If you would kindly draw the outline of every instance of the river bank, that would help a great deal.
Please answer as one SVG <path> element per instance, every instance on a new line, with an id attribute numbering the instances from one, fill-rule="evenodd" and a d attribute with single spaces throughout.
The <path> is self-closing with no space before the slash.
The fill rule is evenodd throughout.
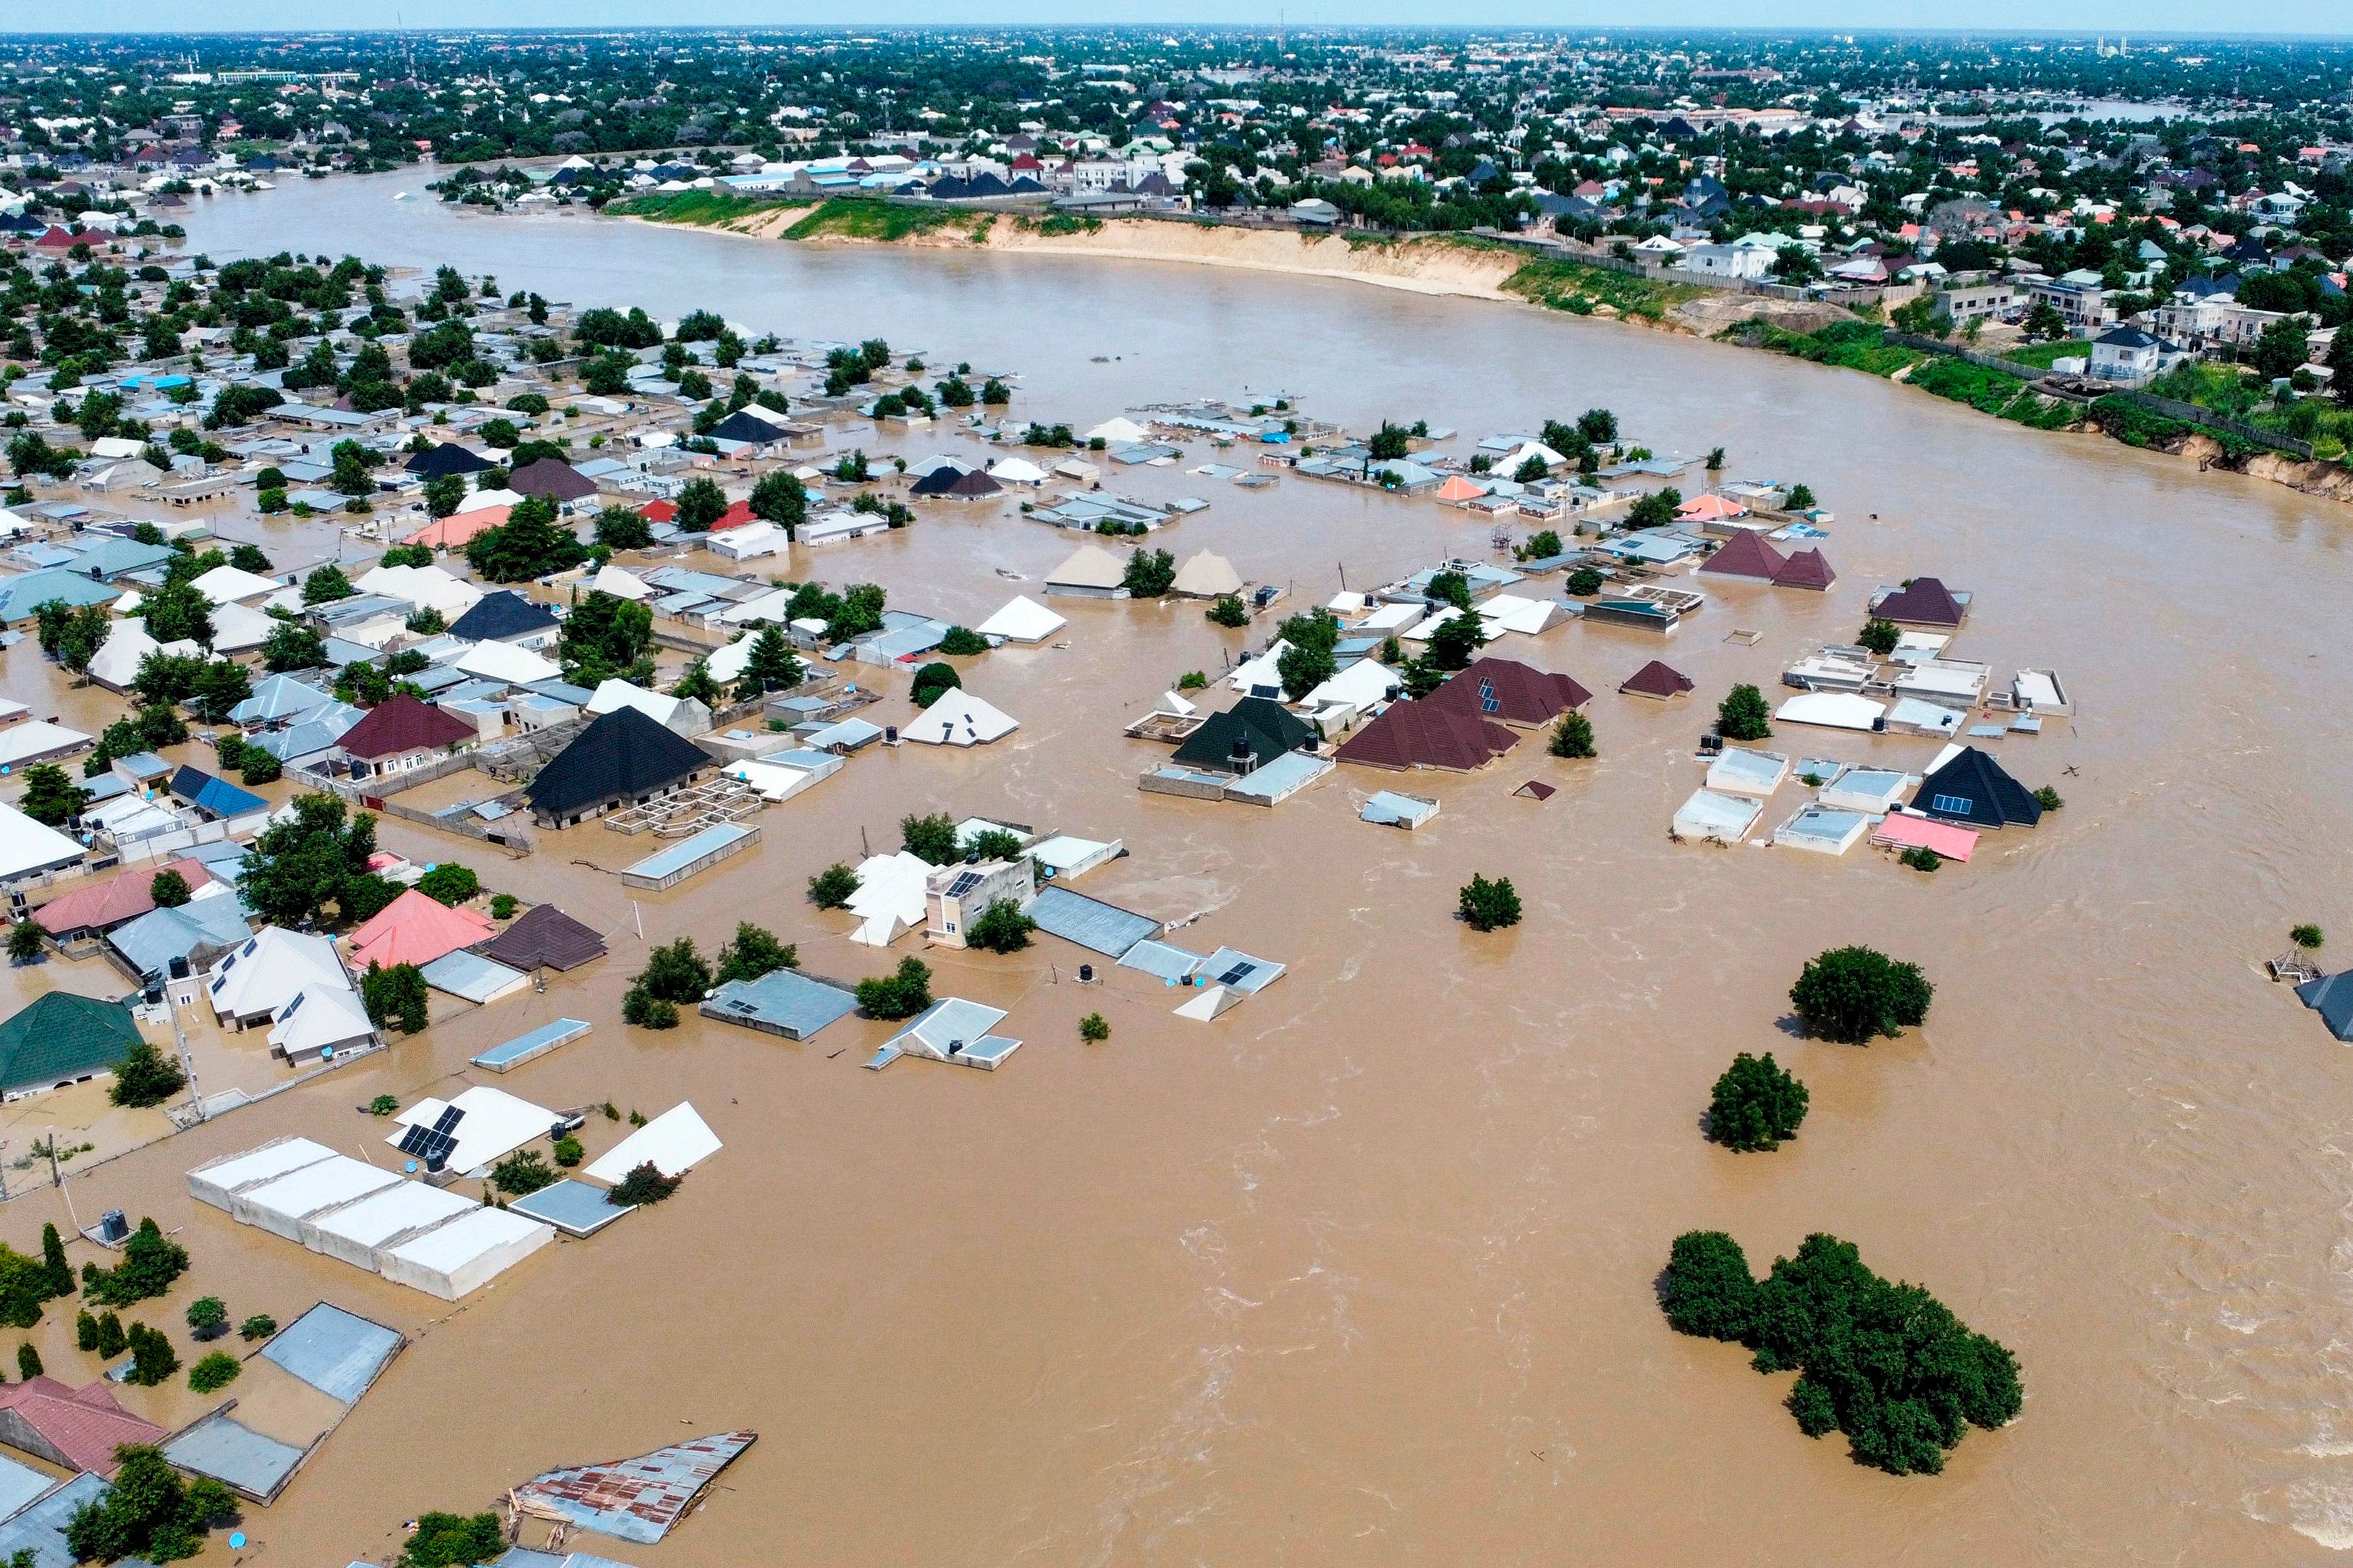
<path id="1" fill-rule="evenodd" d="M 1563 257 L 1538 256 L 1477 237 L 1443 235 L 1383 239 L 1138 217 L 1044 217 L 837 199 L 821 202 L 734 203 L 695 191 L 680 198 L 641 199 L 611 215 L 631 222 L 701 227 L 729 235 L 832 248 L 872 246 L 1166 262 L 1342 280 L 1431 296 L 1479 299 L 1619 320 L 1664 331 L 1706 337 L 1865 372 L 2035 429 L 2094 434 L 2181 458 L 2202 471 L 2218 467 L 2334 501 L 2353 502 L 2353 466 L 2271 451 L 2186 424 L 2114 406 L 2084 410 L 2041 394 L 2019 378 L 1898 349 L 1851 353 L 1839 330 L 1876 338 L 1874 324 L 1834 304 L 1750 295 L 1629 275 Z"/>

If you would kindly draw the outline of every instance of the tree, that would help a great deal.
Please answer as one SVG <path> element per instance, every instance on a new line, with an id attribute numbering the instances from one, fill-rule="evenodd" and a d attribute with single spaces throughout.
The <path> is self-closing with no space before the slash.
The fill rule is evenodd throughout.
<path id="1" fill-rule="evenodd" d="M 972 657 L 986 653 L 989 646 L 985 638 L 970 628 L 956 626 L 951 627 L 939 643 L 937 652 L 949 657 Z"/>
<path id="2" fill-rule="evenodd" d="M 193 1392 L 202 1394 L 209 1394 L 235 1381 L 241 1373 L 242 1364 L 237 1357 L 227 1352 L 214 1352 L 201 1358 L 189 1372 L 188 1385 Z"/>
<path id="3" fill-rule="evenodd" d="M 1122 584 L 1134 599 L 1155 599 L 1166 595 L 1173 585 L 1176 567 L 1172 555 L 1168 551 L 1138 549 L 1131 552 L 1123 574 Z"/>
<path id="4" fill-rule="evenodd" d="M 1935 990 L 1916 964 L 1895 962 L 1868 946 L 1850 946 L 1827 951 L 1808 962 L 1789 994 L 1794 1009 L 1810 1035 L 1832 1041 L 1864 1046 L 1878 1035 L 1894 1036 L 1924 1021 Z"/>
<path id="5" fill-rule="evenodd" d="M 356 592 L 337 563 L 324 563 L 311 572 L 304 578 L 301 597 L 305 606 L 339 600 L 352 596 Z"/>
<path id="6" fill-rule="evenodd" d="M 651 524 L 638 512 L 627 508 L 607 507 L 599 511 L 594 529 L 594 542 L 615 551 L 645 549 L 652 544 Z"/>
<path id="7" fill-rule="evenodd" d="M 205 1296 L 190 1304 L 185 1312 L 185 1320 L 194 1337 L 200 1341 L 207 1341 L 217 1338 L 227 1331 L 228 1316 L 225 1304 L 219 1297 Z"/>
<path id="8" fill-rule="evenodd" d="M 1902 634 L 1895 623 L 1877 616 L 1871 616 L 1857 636 L 1857 644 L 1883 659 L 1892 654 L 1899 644 Z"/>
<path id="9" fill-rule="evenodd" d="M 916 672 L 911 689 L 911 699 L 917 707 L 928 707 L 949 689 L 962 688 L 961 677 L 952 666 L 935 661 L 921 666 Z"/>
<path id="10" fill-rule="evenodd" d="M 274 673 L 323 667 L 326 656 L 323 638 L 308 625 L 295 621 L 285 621 L 274 627 L 262 643 L 261 654 L 265 669 Z"/>
<path id="11" fill-rule="evenodd" d="M 1481 621 L 1474 613 L 1458 610 L 1431 632 L 1428 641 L 1428 657 L 1440 670 L 1455 670 L 1468 668 L 1477 649 L 1486 639 Z"/>
<path id="12" fill-rule="evenodd" d="M 1541 456 L 1531 455 L 1522 462 L 1512 477 L 1515 482 L 1525 485 L 1534 484 L 1547 478 L 1549 474 L 1549 467 Z"/>
<path id="13" fill-rule="evenodd" d="M 277 1333 L 278 1326 L 275 1319 L 268 1314 L 255 1314 L 241 1321 L 238 1331 L 241 1337 L 248 1342 L 267 1339 Z"/>
<path id="14" fill-rule="evenodd" d="M 1554 730 L 1548 744 L 1550 754 L 1564 759 L 1589 759 L 1597 755 L 1591 721 L 1582 713 L 1572 710 L 1563 714 Z"/>
<path id="15" fill-rule="evenodd" d="M 223 658 L 206 662 L 198 672 L 188 700 L 188 707 L 204 723 L 217 724 L 227 721 L 229 712 L 251 696 L 251 680 L 243 666 Z"/>
<path id="16" fill-rule="evenodd" d="M 654 642 L 651 608 L 601 591 L 591 591 L 576 605 L 562 625 L 557 650 L 568 679 L 592 688 L 605 679 L 650 674 L 650 651 Z"/>
<path id="17" fill-rule="evenodd" d="M 1578 417 L 1577 427 L 1586 443 L 1592 445 L 1609 445 L 1618 441 L 1619 427 L 1614 413 L 1606 408 L 1593 408 L 1585 412 Z"/>
<path id="18" fill-rule="evenodd" d="M 1410 451 L 1410 432 L 1405 427 L 1385 419 L 1367 443 L 1368 457 L 1373 461 L 1391 461 L 1405 458 Z"/>
<path id="19" fill-rule="evenodd" d="M 1678 1236 L 1672 1244 L 1670 1259 L 1660 1287 L 1661 1302 L 1671 1327 L 1683 1333 L 1718 1340 L 1741 1340 L 1748 1334 L 1756 1316 L 1757 1289 L 1738 1243 L 1724 1233 L 1693 1231 Z"/>
<path id="20" fill-rule="evenodd" d="M 682 531 L 707 532 L 727 511 L 730 503 L 717 484 L 705 476 L 688 480 L 676 500 L 676 521 Z"/>
<path id="21" fill-rule="evenodd" d="M 707 658 L 698 658 L 691 661 L 681 677 L 670 689 L 670 695 L 701 701 L 707 705 L 715 705 L 723 699 L 721 688 L 709 670 Z"/>
<path id="22" fill-rule="evenodd" d="M 2287 378 L 2305 365 L 2309 356 L 2309 339 L 2305 322 L 2299 316 L 2288 315 L 2265 324 L 2253 355 L 2253 363 L 2259 376 L 2267 381 Z"/>
<path id="23" fill-rule="evenodd" d="M 455 514 L 465 500 L 467 489 L 463 477 L 457 474 L 444 474 L 428 480 L 424 487 L 423 493 L 428 515 L 436 519 L 447 518 Z"/>
<path id="24" fill-rule="evenodd" d="M 124 1245 L 121 1262 L 109 1270 L 86 1262 L 80 1276 L 85 1297 L 101 1306 L 122 1308 L 164 1294 L 190 1264 L 186 1249 L 166 1237 L 152 1217 L 144 1217 Z"/>
<path id="25" fill-rule="evenodd" d="M 2330 386 L 2333 395 L 2342 405 L 2353 407 L 2353 332 L 2348 332 L 2341 324 L 2334 336 L 2325 363 L 2332 373 Z"/>
<path id="26" fill-rule="evenodd" d="M 527 1147 L 514 1151 L 492 1165 L 491 1173 L 492 1182 L 499 1191 L 513 1196 L 522 1196 L 552 1185 L 563 1178 L 546 1163 L 545 1158 L 536 1147 Z"/>
<path id="27" fill-rule="evenodd" d="M 1713 1140 L 1737 1152 L 1773 1151 L 1782 1140 L 1794 1137 L 1808 1110 L 1809 1094 L 1803 1084 L 1777 1064 L 1769 1051 L 1761 1058 L 1742 1052 L 1715 1084 L 1708 1116 L 1708 1134 Z"/>
<path id="28" fill-rule="evenodd" d="M 425 873 L 416 884 L 417 889 L 437 901 L 453 908 L 467 902 L 478 895 L 481 889 L 478 876 L 471 868 L 456 863 L 442 863 Z"/>
<path id="29" fill-rule="evenodd" d="M 154 1044 L 142 1039 L 130 1047 L 116 1064 L 109 1095 L 111 1103 L 121 1107 L 141 1108 L 157 1106 L 177 1095 L 185 1086 L 185 1073 L 178 1061 L 163 1054 Z"/>
<path id="30" fill-rule="evenodd" d="M 806 674 L 781 628 L 772 626 L 762 628 L 756 635 L 735 689 L 741 699 L 769 691 L 786 690 L 802 683 Z"/>
<path id="31" fill-rule="evenodd" d="M 783 528 L 788 538 L 797 537 L 797 530 L 807 519 L 807 494 L 802 481 L 788 471 L 778 469 L 762 477 L 754 485 L 747 503 L 754 515 Z"/>
<path id="32" fill-rule="evenodd" d="M 51 1297 L 49 1271 L 44 1263 L 30 1258 L 0 1242 L 0 1325 L 27 1330 L 37 1325 L 43 1315 L 43 1303 Z"/>
<path id="33" fill-rule="evenodd" d="M 797 968 L 797 947 L 779 942 L 768 930 L 748 922 L 739 922 L 733 941 L 720 949 L 713 976 L 716 983 L 754 980 L 777 970 Z"/>
<path id="34" fill-rule="evenodd" d="M 18 806 L 31 818 L 52 827 L 60 826 L 79 814 L 90 799 L 90 793 L 72 782 L 63 770 L 52 764 L 37 763 L 27 768 L 25 774 L 26 788 Z"/>
<path id="35" fill-rule="evenodd" d="M 16 1354 L 21 1379 L 28 1382 L 44 1374 L 44 1367 L 37 1348 L 28 1342 L 19 1343 Z"/>
<path id="36" fill-rule="evenodd" d="M 2313 923 L 2300 923 L 2291 928 L 2290 935 L 2292 942 L 2297 947 L 2308 951 L 2316 950 L 2325 944 L 2325 934 L 2321 927 Z"/>
<path id="37" fill-rule="evenodd" d="M 944 812 L 926 816 L 909 815 L 902 819 L 900 826 L 902 840 L 902 848 L 935 866 L 948 865 L 962 858 L 955 822 Z"/>
<path id="38" fill-rule="evenodd" d="M 172 581 L 147 595 L 141 611 L 150 635 L 161 642 L 193 641 L 209 649 L 215 635 L 208 599 L 189 581 Z"/>
<path id="39" fill-rule="evenodd" d="M 1572 571 L 1567 578 L 1565 588 L 1568 595 L 1579 597 L 1588 597 L 1599 593 L 1604 585 L 1605 580 L 1601 572 L 1592 566 L 1583 566 Z"/>
<path id="40" fill-rule="evenodd" d="M 1217 598 L 1205 613 L 1206 618 L 1215 625 L 1229 628 L 1239 628 L 1248 625 L 1250 617 L 1248 608 L 1239 596 L 1229 595 Z"/>
<path id="41" fill-rule="evenodd" d="M 1025 950 L 1029 944 L 1030 933 L 1037 929 L 1037 922 L 1021 910 L 1020 905 L 1008 897 L 992 900 L 969 924 L 965 932 L 967 945 L 1000 954 Z"/>
<path id="42" fill-rule="evenodd" d="M 1523 915 L 1520 899 L 1508 877 L 1491 880 L 1477 873 L 1460 891 L 1457 912 L 1462 921 L 1479 931 L 1489 931 L 1518 924 Z"/>
<path id="43" fill-rule="evenodd" d="M 1079 1021 L 1078 1029 L 1082 1040 L 1088 1043 L 1100 1043 L 1108 1039 L 1111 1035 L 1111 1026 L 1100 1012 L 1091 1012 Z"/>
<path id="44" fill-rule="evenodd" d="M 1672 486 L 1639 498 L 1628 510 L 1627 524 L 1636 529 L 1667 527 L 1676 522 L 1682 500 L 1679 490 Z"/>
<path id="45" fill-rule="evenodd" d="M 388 968 L 372 960 L 367 972 L 361 979 L 361 997 L 371 1022 L 378 1028 L 396 1026 L 408 1035 L 422 1032 L 429 1024 L 427 987 L 420 969 L 413 963 L 400 963 Z"/>
<path id="46" fill-rule="evenodd" d="M 7 946 L 8 954 L 12 963 L 19 966 L 41 960 L 45 952 L 45 933 L 37 921 L 28 916 L 10 924 Z"/>
<path id="47" fill-rule="evenodd" d="M 61 1237 L 54 1223 L 46 1221 L 43 1227 L 42 1248 L 47 1293 L 54 1299 L 72 1295 L 76 1289 L 75 1279 L 66 1256 Z"/>
<path id="48" fill-rule="evenodd" d="M 122 1354 L 128 1347 L 127 1335 L 116 1312 L 109 1310 L 99 1314 L 96 1324 L 95 1349 L 102 1359 L 111 1360 Z"/>
<path id="49" fill-rule="evenodd" d="M 152 902 L 159 908 L 178 908 L 190 901 L 192 892 L 185 877 L 180 871 L 167 868 L 155 874 L 151 879 L 150 893 Z"/>
<path id="50" fill-rule="evenodd" d="M 427 1512 L 418 1518 L 414 1533 L 405 1542 L 399 1568 L 470 1568 L 472 1564 L 489 1563 L 507 1549 L 497 1514 L 489 1511 L 463 1517 L 443 1512 Z"/>
<path id="51" fill-rule="evenodd" d="M 857 1004 L 871 1016 L 880 1020 L 893 1021 L 913 1017 L 931 1005 L 930 987 L 931 971 L 920 960 L 911 956 L 902 959 L 893 974 L 860 980 L 856 988 Z"/>
<path id="52" fill-rule="evenodd" d="M 2023 336 L 2030 340 L 2054 341 L 2069 335 L 2066 321 L 2048 300 L 2037 299 L 2028 311 L 2021 323 Z"/>
<path id="53" fill-rule="evenodd" d="M 533 496 L 513 506 L 505 523 L 476 534 L 465 546 L 466 560 L 487 581 L 504 583 L 525 581 L 568 569 L 586 560 L 589 552 L 569 528 L 559 526 L 557 506 L 547 497 Z"/>
<path id="54" fill-rule="evenodd" d="M 631 1169 L 622 1180 L 607 1192 L 607 1202 L 616 1206 L 639 1206 L 663 1201 L 674 1194 L 683 1181 L 683 1174 L 667 1175 L 649 1160 Z"/>
<path id="55" fill-rule="evenodd" d="M 292 928 L 321 920 L 324 907 L 336 902 L 357 879 L 368 874 L 368 861 L 375 852 L 375 817 L 365 813 L 349 816 L 342 798 L 324 794 L 298 795 L 293 802 L 294 818 L 269 826 L 257 837 L 239 874 L 239 886 L 248 908 L 267 922 Z M 342 910 L 347 919 L 363 918 L 345 905 Z"/>
<path id="56" fill-rule="evenodd" d="M 1765 698 L 1756 686 L 1744 683 L 1736 685 L 1719 707 L 1718 731 L 1725 740 L 1750 742 L 1770 738 L 1769 710 Z"/>
<path id="57" fill-rule="evenodd" d="M 808 879 L 808 896 L 818 908 L 828 910 L 848 907 L 851 896 L 859 889 L 860 883 L 857 873 L 845 864 L 837 861 Z"/>
<path id="58" fill-rule="evenodd" d="M 66 1545 L 78 1562 L 112 1563 L 129 1558 L 161 1563 L 197 1556 L 206 1532 L 238 1517 L 237 1500 L 224 1483 L 207 1477 L 185 1481 L 156 1447 L 124 1444 L 113 1452 L 117 1467 L 111 1487 L 75 1510 L 66 1526 Z M 178 1363 L 163 1334 L 139 1328 L 156 1365 L 168 1357 L 174 1371 Z M 150 1379 L 134 1373 L 131 1381 L 156 1384 L 171 1374 L 167 1370 Z"/>

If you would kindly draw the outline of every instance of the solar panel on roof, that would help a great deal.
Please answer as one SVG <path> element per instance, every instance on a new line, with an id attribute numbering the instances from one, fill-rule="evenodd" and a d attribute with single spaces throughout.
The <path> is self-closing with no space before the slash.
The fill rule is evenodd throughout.
<path id="1" fill-rule="evenodd" d="M 1482 711 L 1491 713 L 1499 712 L 1502 705 L 1494 693 L 1491 681 L 1483 676 L 1478 685 Z"/>
<path id="2" fill-rule="evenodd" d="M 947 897 L 959 898 L 985 879 L 979 873 L 967 871 L 959 875 L 948 890 Z"/>
<path id="3" fill-rule="evenodd" d="M 452 1133 L 466 1113 L 462 1109 L 449 1105 L 443 1112 L 435 1124 L 435 1131 L 444 1134 Z"/>
<path id="4" fill-rule="evenodd" d="M 1245 963 L 1237 965 L 1219 976 L 1219 984 L 1230 985 L 1238 984 L 1252 973 L 1255 966 L 1250 963 Z"/>

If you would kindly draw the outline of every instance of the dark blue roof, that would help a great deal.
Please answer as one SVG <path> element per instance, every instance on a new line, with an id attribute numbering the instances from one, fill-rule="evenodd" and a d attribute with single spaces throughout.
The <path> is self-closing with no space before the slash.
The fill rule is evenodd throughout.
<path id="1" fill-rule="evenodd" d="M 229 818 L 269 807 L 266 799 L 193 767 L 183 765 L 174 774 L 169 787 L 174 795 L 216 817 Z"/>

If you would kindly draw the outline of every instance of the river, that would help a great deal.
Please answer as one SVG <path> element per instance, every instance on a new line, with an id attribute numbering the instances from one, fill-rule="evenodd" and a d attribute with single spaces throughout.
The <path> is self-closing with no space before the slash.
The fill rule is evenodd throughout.
<path id="1" fill-rule="evenodd" d="M 414 172 L 198 203 L 189 240 L 216 258 L 291 249 L 482 271 L 557 300 L 721 312 L 789 336 L 890 342 L 1021 375 L 1015 415 L 1087 426 L 1137 402 L 1282 387 L 1349 425 L 1421 417 L 1476 437 L 1605 405 L 1654 447 L 1729 450 L 1728 473 L 1805 479 L 1837 515 L 1827 596 L 1730 586 L 1672 641 L 1576 626 L 1495 650 L 1569 672 L 1593 690 L 1599 762 L 1557 763 L 1535 737 L 1478 775 L 1337 773 L 1271 813 L 1139 795 L 1133 778 L 1160 754 L 1119 728 L 1185 668 L 1219 669 L 1241 643 L 1187 607 L 1061 602 L 1072 647 L 992 653 L 965 679 L 1024 726 L 995 749 L 876 755 L 765 818 L 762 849 L 638 905 L 607 875 L 646 844 L 584 826 L 482 872 L 492 886 L 560 901 L 611 936 L 608 961 L 80 1178 L 76 1201 L 184 1226 L 203 1285 L 285 1321 L 321 1294 L 420 1337 L 250 1533 L 278 1562 L 318 1563 L 385 1552 L 420 1509 L 478 1509 L 529 1473 L 736 1426 L 762 1434 L 703 1510 L 659 1547 L 582 1545 L 652 1568 L 758 1561 L 812 1563 L 2318 1563 L 2353 1544 L 2353 1418 L 2345 1415 L 2353 1146 L 2342 1049 L 2257 965 L 2304 919 L 2353 933 L 2353 735 L 2344 668 L 2353 528 L 2337 505 L 2092 437 L 2035 435 L 1873 378 L 1611 323 L 1338 282 L 1145 263 L 777 245 L 561 215 L 503 218 L 442 208 Z M 924 809 L 991 814 L 1127 845 L 1080 888 L 1291 966 L 1282 982 L 1208 1026 L 1128 975 L 1082 987 L 1060 942 L 1010 959 L 935 952 L 936 987 L 1005 1005 L 1026 1047 L 994 1076 L 922 1062 L 856 1071 L 885 1027 L 851 1019 L 805 1046 L 693 1020 L 671 1035 L 624 1030 L 617 1002 L 647 939 L 720 943 L 741 918 L 775 926 L 815 973 L 851 978 L 884 966 L 797 898 L 806 876 Z M 352 1105 L 438 1082 L 482 1047 L 566 1013 L 596 1031 L 501 1084 L 546 1105 L 697 1103 L 729 1144 L 667 1205 L 541 1257 L 452 1312 L 194 1205 L 181 1173 L 204 1159 L 297 1131 L 352 1148 L 382 1133 Z M 1859 850 L 1841 860 L 1667 842 L 1707 702 L 1858 626 L 1868 588 L 1922 573 L 1978 595 L 1956 657 L 2061 670 L 2079 713 L 1998 753 L 2028 784 L 2056 784 L 2066 808 L 1929 879 Z M 1889 1479 L 1802 1435 L 1737 1349 L 1672 1334 L 1651 1290 L 1675 1233 L 1729 1229 L 1759 1269 L 1814 1229 L 1833 1230 L 2019 1353 L 2029 1402 L 2010 1429 L 1968 1435 L 1941 1478 Z M 1153 543 L 1217 551 L 1302 604 L 1487 543 L 1488 527 L 1432 506 L 1291 479 L 1255 494 L 1178 471 L 1126 469 L 1120 489 L 1215 501 Z M 1072 545 L 1005 509 L 940 514 L 807 565 L 970 624 Z M 1927 1027 L 1862 1050 L 1789 1037 L 1785 992 L 1806 956 L 1852 941 L 1922 962 L 1939 989 Z M 1813 1090 L 1803 1136 L 1772 1155 L 1729 1155 L 1698 1134 L 1710 1082 L 1741 1049 L 1776 1051 Z M 1447 918 L 1472 871 L 1513 877 L 1528 920 L 1482 937 Z M 1780 750 L 1920 767 L 1935 742 L 1784 730 Z M 1352 802 L 1384 785 L 1442 797 L 1444 814 L 1412 837 L 1360 824 Z M 1614 692 L 1653 656 L 1695 678 L 1694 702 L 1661 708 Z M 8 1239 L 27 1246 L 49 1198 L 8 1206 Z M 386 843 L 433 858 L 449 845 L 393 823 Z M 1529 777 L 1562 786 L 1543 806 L 1510 795 Z M 1112 1020 L 1107 1044 L 1077 1043 L 1087 1011 Z M 11 693 L 44 679 L 20 645 Z"/>

